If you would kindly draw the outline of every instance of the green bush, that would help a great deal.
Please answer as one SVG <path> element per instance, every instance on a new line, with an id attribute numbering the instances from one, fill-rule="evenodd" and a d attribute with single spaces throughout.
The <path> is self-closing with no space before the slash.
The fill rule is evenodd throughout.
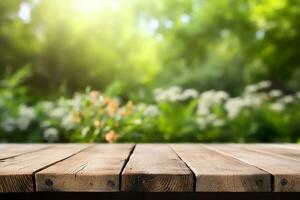
<path id="1" fill-rule="evenodd" d="M 2 80 L 0 94 L 0 120 L 0 140 L 4 142 L 137 142 L 298 142 L 300 138 L 299 132 L 300 128 L 300 92 L 293 95 L 284 95 L 282 91 L 273 89 L 269 81 L 263 81 L 257 84 L 247 86 L 241 96 L 231 97 L 227 92 L 211 90 L 199 94 L 195 89 L 183 89 L 176 86 L 165 89 L 156 89 L 148 101 L 153 103 L 125 101 L 120 98 L 107 96 L 99 92 L 88 89 L 83 93 L 77 93 L 71 98 L 62 97 L 51 101 L 41 101 L 31 105 L 25 105 L 27 95 L 26 88 L 22 87 L 22 81 L 28 74 L 28 68 Z"/>

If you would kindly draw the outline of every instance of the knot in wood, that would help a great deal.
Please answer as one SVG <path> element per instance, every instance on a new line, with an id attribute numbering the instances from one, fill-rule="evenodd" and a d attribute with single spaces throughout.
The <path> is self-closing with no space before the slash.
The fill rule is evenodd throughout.
<path id="1" fill-rule="evenodd" d="M 287 185 L 288 181 L 287 179 L 283 178 L 282 177 L 280 184 L 281 182 L 282 187 L 283 186 Z"/>
<path id="2" fill-rule="evenodd" d="M 45 183 L 47 186 L 52 186 L 53 185 L 53 181 L 51 179 L 47 179 L 46 178 Z"/>

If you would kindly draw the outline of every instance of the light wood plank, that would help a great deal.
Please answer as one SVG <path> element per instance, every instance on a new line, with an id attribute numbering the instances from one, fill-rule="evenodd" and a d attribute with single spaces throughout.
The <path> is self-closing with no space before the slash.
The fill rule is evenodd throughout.
<path id="1" fill-rule="evenodd" d="M 255 166 L 268 172 L 272 174 L 274 178 L 273 183 L 273 190 L 277 192 L 300 192 L 300 161 L 298 161 L 280 156 L 275 156 L 277 155 L 257 151 L 248 149 L 240 145 L 207 145 L 207 147 L 214 149 L 233 156 L 238 159 L 242 161 Z"/>
<path id="2" fill-rule="evenodd" d="M 0 160 L 5 159 L 11 157 L 17 156 L 23 154 L 32 152 L 50 147 L 50 145 L 46 144 L 1 144 L 0 147 Z"/>
<path id="3" fill-rule="evenodd" d="M 35 174 L 37 191 L 72 191 L 85 192 L 89 191 L 98 192 L 114 192 L 119 191 L 120 183 L 119 185 L 120 174 L 123 167 L 130 154 L 131 150 L 135 146 L 131 144 L 99 144 L 77 154 L 63 161 L 49 167 Z"/>
<path id="4" fill-rule="evenodd" d="M 283 145 L 264 144 L 247 144 L 242 146 L 248 149 L 254 150 L 267 153 L 272 154 L 279 156 L 283 156 L 285 158 L 296 159 L 294 160 L 300 161 L 300 149 L 296 149 L 284 147 Z"/>
<path id="5" fill-rule="evenodd" d="M 240 161 L 230 156 L 225 156 L 225 155 L 206 148 L 202 145 L 198 144 L 177 144 L 172 146 L 175 151 L 187 165 L 191 168 L 194 173 L 196 177 L 196 191 L 209 192 L 262 192 L 271 191 L 271 178 L 270 174 L 263 171 L 257 168 Z"/>
<path id="6" fill-rule="evenodd" d="M 158 144 L 138 144 L 134 150 L 122 174 L 122 180 L 121 191 L 139 191 L 150 192 L 193 191 L 193 186 L 194 178 L 192 173 L 188 167 L 185 164 L 168 145 Z"/>
<path id="7" fill-rule="evenodd" d="M 0 161 L 0 192 L 30 192 L 34 191 L 34 187 L 33 180 L 34 179 L 33 174 L 37 171 L 50 165 L 54 163 L 64 159 L 88 147 L 90 145 L 74 144 L 63 144 L 59 145 L 55 145 L 55 146 L 30 153 L 24 154 L 18 156 L 5 159 Z"/>
<path id="8" fill-rule="evenodd" d="M 300 144 L 289 144 L 283 143 L 285 144 L 271 144 L 282 148 L 286 148 L 300 150 Z"/>

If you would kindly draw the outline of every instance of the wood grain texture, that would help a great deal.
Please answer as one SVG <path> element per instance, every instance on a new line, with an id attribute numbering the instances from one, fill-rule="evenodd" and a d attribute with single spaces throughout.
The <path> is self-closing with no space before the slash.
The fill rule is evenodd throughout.
<path id="1" fill-rule="evenodd" d="M 193 186 L 194 178 L 192 173 L 186 165 L 176 154 L 170 147 L 169 145 L 157 144 L 138 144 L 135 148 L 123 172 L 121 177 L 122 181 L 121 188 L 122 191 L 132 191 L 155 192 L 172 192 L 189 191 L 193 191 Z"/>
<path id="2" fill-rule="evenodd" d="M 72 191 L 85 192 L 89 191 L 98 192 L 114 192 L 119 191 L 120 183 L 119 185 L 120 173 L 134 145 L 132 144 L 120 144 L 116 145 L 112 144 L 98 144 L 67 159 L 51 166 L 35 174 L 37 191 Z"/>
<path id="3" fill-rule="evenodd" d="M 274 179 L 272 184 L 274 192 L 300 192 L 300 161 L 294 160 L 289 158 L 285 158 L 282 156 L 277 156 L 277 155 L 264 152 L 260 152 L 253 150 L 248 149 L 240 145 L 206 145 L 210 148 L 214 149 L 232 156 L 242 161 L 255 166 L 268 172 L 272 174 Z"/>
<path id="4" fill-rule="evenodd" d="M 175 151 L 187 165 L 191 168 L 194 173 L 196 177 L 196 191 L 209 192 L 264 192 L 271 191 L 271 175 L 257 168 L 240 161 L 230 156 L 225 155 L 206 148 L 202 145 L 198 144 L 178 144 L 172 146 Z"/>
<path id="5" fill-rule="evenodd" d="M 288 158 L 300 161 L 300 149 L 287 148 L 281 145 L 265 144 L 247 144 L 242 146 L 245 147 L 245 148 L 258 151 L 276 155 L 279 156 L 283 156 L 284 158 Z"/>
<path id="6" fill-rule="evenodd" d="M 52 145 L 44 144 L 1 144 L 0 147 L 0 160 L 5 159 L 11 157 L 17 156 L 23 154 L 32 152 L 47 148 L 48 148 Z"/>
<path id="7" fill-rule="evenodd" d="M 2 159 L 0 163 L 0 192 L 31 192 L 35 190 L 33 181 L 34 179 L 33 174 L 37 171 L 50 165 L 54 163 L 64 159 L 88 147 L 88 145 L 70 144 L 62 144 L 60 145 L 56 145 L 52 147 L 29 153 L 23 154 L 18 156 L 12 157 L 6 159 Z"/>

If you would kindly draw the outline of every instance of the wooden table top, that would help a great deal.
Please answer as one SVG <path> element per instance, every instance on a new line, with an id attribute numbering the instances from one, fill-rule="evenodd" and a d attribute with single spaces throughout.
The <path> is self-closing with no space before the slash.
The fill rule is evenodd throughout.
<path id="1" fill-rule="evenodd" d="M 219 192 L 223 191 L 238 192 L 289 192 L 300 191 L 300 145 L 294 144 L 0 144 L 0 192 L 23 192 L 48 191 L 95 192 L 140 191 L 145 192 Z"/>

